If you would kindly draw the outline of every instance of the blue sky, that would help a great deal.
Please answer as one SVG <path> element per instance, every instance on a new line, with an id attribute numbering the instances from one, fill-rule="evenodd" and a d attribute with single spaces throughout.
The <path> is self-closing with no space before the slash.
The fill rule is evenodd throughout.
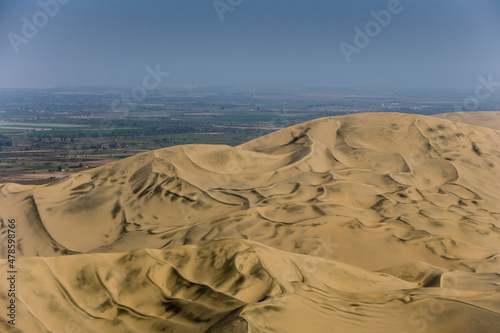
<path id="1" fill-rule="evenodd" d="M 53 17 L 43 14 L 38 0 L 0 0 L 0 87 L 33 87 L 117 85 L 138 85 L 146 73 L 145 67 L 158 65 L 170 74 L 164 85 L 226 85 L 412 88 L 473 88 L 477 83 L 477 76 L 491 74 L 500 82 L 500 0 L 399 0 L 381 1 L 373 0 L 217 0 L 216 4 L 227 11 L 221 13 L 223 21 L 214 7 L 214 0 L 60 0 L 58 11 Z M 386 26 L 370 24 L 373 29 L 368 45 L 351 54 L 350 64 L 339 46 L 343 42 L 355 47 L 355 26 L 365 33 L 365 26 L 376 20 L 370 12 L 387 11 L 390 6 L 398 9 Z M 26 19 L 32 25 L 35 17 L 39 20 L 36 34 L 27 38 L 22 34 Z M 58 0 L 39 0 L 43 3 L 50 3 Z"/>

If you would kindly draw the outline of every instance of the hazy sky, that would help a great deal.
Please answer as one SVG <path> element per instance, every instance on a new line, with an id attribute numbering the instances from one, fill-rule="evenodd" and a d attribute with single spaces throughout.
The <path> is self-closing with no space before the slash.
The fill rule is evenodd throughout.
<path id="1" fill-rule="evenodd" d="M 0 87 L 45 87 L 83 85 L 138 85 L 147 73 L 146 66 L 154 68 L 159 64 L 161 71 L 168 71 L 171 75 L 162 82 L 168 85 L 188 84 L 207 85 L 263 85 L 406 88 L 474 88 L 479 75 L 493 75 L 494 81 L 500 81 L 500 0 L 400 0 L 383 1 L 373 0 L 202 0 L 61 0 L 56 13 L 55 0 L 0 0 Z M 364 31 L 368 24 L 370 36 L 358 36 L 356 47 L 354 27 Z M 376 22 L 370 11 L 381 12 L 381 24 Z M 51 4 L 46 15 L 39 3 Z M 346 61 L 346 49 L 351 62 Z"/>

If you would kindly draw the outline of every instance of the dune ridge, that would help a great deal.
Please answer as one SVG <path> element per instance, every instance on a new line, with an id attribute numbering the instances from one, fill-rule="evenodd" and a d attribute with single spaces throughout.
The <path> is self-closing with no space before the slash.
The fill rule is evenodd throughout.
<path id="1" fill-rule="evenodd" d="M 497 332 L 500 328 L 500 192 L 500 131 L 421 115 L 374 113 L 325 118 L 286 128 L 236 147 L 208 145 L 187 145 L 156 150 L 72 175 L 56 183 L 40 186 L 0 185 L 0 239 L 6 240 L 6 219 L 17 218 L 18 246 L 20 278 L 27 291 L 37 289 L 37 278 L 47 282 L 34 297 L 23 291 L 19 299 L 23 323 L 19 331 L 54 332 L 410 332 Z M 1 248 L 0 255 L 6 258 L 6 248 Z M 9 329 L 3 317 L 0 324 Z"/>
<path id="2" fill-rule="evenodd" d="M 496 310 L 500 297 L 497 291 L 500 278 L 441 270 L 422 263 L 408 264 L 405 268 L 393 267 L 382 272 L 371 272 L 351 265 L 330 260 L 285 252 L 246 240 L 222 240 L 161 250 L 139 249 L 124 253 L 77 255 L 78 259 L 72 256 L 22 258 L 20 265 L 23 270 L 19 283 L 36 293 L 25 293 L 20 297 L 18 310 L 24 327 L 36 327 L 37 332 L 64 332 L 73 327 L 78 327 L 77 332 L 237 332 L 300 331 L 328 332 L 362 331 L 387 332 L 396 327 L 400 329 L 412 329 L 412 324 L 404 314 L 418 311 L 422 307 L 430 307 L 443 316 L 453 316 L 456 327 L 460 324 L 488 333 L 497 327 L 500 315 Z M 429 284 L 421 273 L 432 271 L 442 278 L 437 285 Z M 438 324 L 429 332 L 442 332 L 446 324 Z M 487 285 L 488 281 L 495 281 L 496 286 Z M 471 283 L 476 289 L 467 288 Z M 48 282 L 40 285 L 39 280 Z"/>

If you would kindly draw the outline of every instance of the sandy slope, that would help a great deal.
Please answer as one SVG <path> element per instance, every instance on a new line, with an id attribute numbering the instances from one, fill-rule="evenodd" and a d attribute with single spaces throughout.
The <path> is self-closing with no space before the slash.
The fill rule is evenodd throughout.
<path id="1" fill-rule="evenodd" d="M 458 112 L 441 114 L 433 115 L 436 117 L 456 122 L 479 126 L 482 126 L 497 130 L 500 130 L 500 111 L 476 111 L 474 112 Z"/>
<path id="2" fill-rule="evenodd" d="M 414 115 L 377 113 L 325 118 L 287 128 L 236 147 L 201 145 L 180 146 L 150 152 L 77 174 L 47 186 L 26 186 L 11 184 L 0 186 L 1 243 L 6 242 L 6 219 L 17 218 L 18 254 L 29 258 L 18 260 L 19 274 L 19 329 L 26 332 L 290 332 L 500 332 L 500 186 L 500 132 L 432 117 Z M 5 288 L 1 286 L 0 297 L 6 301 Z M 6 258 L 6 246 L 0 248 L 1 257 Z"/>
<path id="3" fill-rule="evenodd" d="M 448 277 L 440 284 L 418 289 L 424 279 L 401 267 L 389 269 L 384 273 L 371 272 L 335 261 L 284 252 L 245 240 L 223 240 L 162 250 L 142 249 L 124 253 L 22 259 L 19 265 L 23 272 L 18 283 L 31 292 L 23 292 L 18 300 L 19 326 L 30 332 L 67 332 L 74 329 L 78 332 L 358 332 L 388 332 L 405 330 L 412 331 L 427 324 L 419 316 L 421 311 L 426 311 L 431 318 L 443 317 L 430 325 L 428 332 L 456 332 L 458 328 L 469 328 L 481 332 L 493 332 L 500 318 L 496 304 L 500 302 L 497 290 L 500 278 L 444 271 L 424 264 L 415 264 L 413 269 Z M 457 282 L 443 286 L 444 281 L 463 278 L 465 286 Z M 405 272 L 407 281 L 389 274 Z M 496 288 L 486 284 L 487 280 L 497 282 Z M 477 286 L 471 291 L 466 285 Z M 451 325 L 446 318 L 453 318 Z"/>

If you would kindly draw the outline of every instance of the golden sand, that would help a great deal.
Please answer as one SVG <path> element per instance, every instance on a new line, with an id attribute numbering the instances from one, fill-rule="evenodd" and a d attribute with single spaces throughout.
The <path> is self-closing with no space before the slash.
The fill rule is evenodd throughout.
<path id="1" fill-rule="evenodd" d="M 461 123 L 435 117 L 389 113 L 369 113 L 319 119 L 275 132 L 237 147 L 213 145 L 184 145 L 150 152 L 75 174 L 53 184 L 40 186 L 0 185 L 1 244 L 7 244 L 7 219 L 16 218 L 17 265 L 16 326 L 8 325 L 6 315 L 0 315 L 0 332 L 351 332 L 483 332 L 500 333 L 500 132 L 478 125 L 471 114 Z M 8 305 L 8 280 L 1 278 L 0 303 Z M 7 246 L 0 248 L 2 272 L 8 271 Z"/>

